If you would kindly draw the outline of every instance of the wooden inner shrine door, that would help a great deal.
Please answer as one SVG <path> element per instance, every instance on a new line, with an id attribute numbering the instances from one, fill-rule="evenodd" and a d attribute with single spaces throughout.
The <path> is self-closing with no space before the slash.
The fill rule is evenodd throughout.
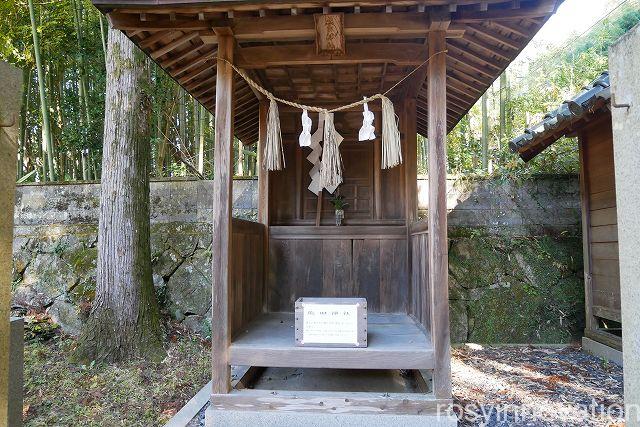
<path id="1" fill-rule="evenodd" d="M 212 407 L 215 411 L 254 409 L 269 411 L 289 408 L 303 395 L 312 412 L 334 413 L 367 412 L 373 413 L 426 414 L 451 401 L 447 266 L 445 134 L 458 122 L 554 12 L 561 0 L 400 0 L 283 2 L 279 1 L 92 0 L 114 27 L 121 30 L 215 116 L 215 140 L 213 192 L 212 295 Z M 362 108 L 335 113 L 336 127 L 346 139 L 340 149 L 344 165 L 344 184 L 337 190 L 349 201 L 344 226 L 335 228 L 326 191 L 319 200 L 309 190 L 307 149 L 297 146 L 301 111 L 280 105 L 286 169 L 268 174 L 262 166 L 268 103 L 263 94 L 232 71 L 231 63 L 276 97 L 329 109 L 387 91 L 394 104 L 402 137 L 403 165 L 381 171 L 380 101 L 368 105 L 376 113 L 377 140 L 356 142 Z M 331 405 L 323 405 L 328 395 L 322 391 L 274 392 L 247 388 L 251 378 L 264 367 L 407 370 L 422 379 L 420 392 L 410 394 L 345 392 Z M 369 299 L 368 348 L 354 349 L 296 347 L 293 328 L 293 302 L 297 297 L 360 296 Z M 259 170 L 259 222 L 232 219 L 232 150 L 234 137 L 247 144 L 258 142 Z M 416 133 L 428 137 L 429 211 L 427 220 L 416 219 Z M 248 367 L 238 380 L 232 380 L 230 365 Z"/>

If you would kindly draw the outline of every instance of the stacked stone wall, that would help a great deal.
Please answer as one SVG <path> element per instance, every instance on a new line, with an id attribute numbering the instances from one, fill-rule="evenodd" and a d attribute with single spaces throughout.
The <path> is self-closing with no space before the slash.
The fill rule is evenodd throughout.
<path id="1" fill-rule="evenodd" d="M 584 316 L 579 194 L 577 176 L 541 176 L 521 182 L 494 180 L 464 181 L 450 179 L 448 192 L 450 249 L 450 295 L 452 339 L 456 341 L 497 342 L 567 342 L 580 335 Z M 69 333 L 77 333 L 89 309 L 94 293 L 97 250 L 97 223 L 99 203 L 99 184 L 60 184 L 56 185 L 20 185 L 17 190 L 15 212 L 12 307 L 16 313 L 47 310 Z M 151 185 L 151 240 L 154 284 L 165 314 L 183 323 L 190 329 L 206 333 L 209 327 L 211 296 L 211 181 L 154 181 Z M 253 180 L 235 180 L 233 193 L 234 216 L 255 220 L 257 203 L 257 182 Z M 419 204 L 422 215 L 428 210 L 425 180 L 418 180 Z"/>

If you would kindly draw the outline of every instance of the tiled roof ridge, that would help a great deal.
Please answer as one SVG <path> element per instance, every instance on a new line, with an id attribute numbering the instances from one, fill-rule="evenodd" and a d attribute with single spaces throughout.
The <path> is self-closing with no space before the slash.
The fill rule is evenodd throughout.
<path id="1" fill-rule="evenodd" d="M 536 124 L 525 129 L 524 133 L 514 138 L 509 142 L 509 146 L 512 152 L 522 152 L 524 147 L 532 147 L 540 141 L 561 130 L 563 126 L 567 126 L 589 113 L 593 112 L 592 107 L 600 100 L 604 100 L 608 107 L 611 97 L 609 75 L 608 71 L 604 71 L 588 85 L 584 87 L 582 91 L 571 99 L 565 101 L 557 108 L 545 114 L 543 120 Z M 525 160 L 529 160 L 549 145 L 543 145 L 540 150 L 532 155 L 528 155 Z"/>

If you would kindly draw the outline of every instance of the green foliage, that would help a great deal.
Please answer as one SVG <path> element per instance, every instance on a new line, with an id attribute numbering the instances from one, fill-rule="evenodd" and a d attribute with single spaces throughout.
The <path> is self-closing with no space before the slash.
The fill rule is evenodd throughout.
<path id="1" fill-rule="evenodd" d="M 640 5 L 634 0 L 619 8 L 616 13 L 601 22 L 582 38 L 569 45 L 567 49 L 549 49 L 533 61 L 523 70 L 515 64 L 506 69 L 509 85 L 501 88 L 497 83 L 488 89 L 489 105 L 489 126 L 490 168 L 486 171 L 482 169 L 480 136 L 482 131 L 480 102 L 476 103 L 451 132 L 448 138 L 448 164 L 450 173 L 470 175 L 496 175 L 523 178 L 535 173 L 576 173 L 578 169 L 578 154 L 576 140 L 563 138 L 526 164 L 508 149 L 508 141 L 522 133 L 527 126 L 537 123 L 548 112 L 556 108 L 565 100 L 575 95 L 586 85 L 608 68 L 607 48 L 627 31 L 640 21 Z M 501 95 L 505 101 L 506 118 L 505 129 L 501 129 L 499 115 Z"/>
<path id="2" fill-rule="evenodd" d="M 330 198 L 330 202 L 336 210 L 345 210 L 343 209 L 350 205 L 345 201 L 345 197 L 342 195 L 338 194 Z"/>
<path id="3" fill-rule="evenodd" d="M 100 12 L 87 0 L 57 0 L 49 1 L 35 0 L 34 6 L 43 60 L 46 95 L 51 116 L 56 175 L 59 180 L 81 180 L 85 169 L 89 179 L 99 179 L 101 166 L 106 82 L 105 56 L 100 25 Z M 153 155 L 152 174 L 159 177 L 184 176 L 191 173 L 183 162 L 198 166 L 199 128 L 204 130 L 204 160 L 203 175 L 209 178 L 212 174 L 214 135 L 209 112 L 200 115 L 191 96 L 180 98 L 176 82 L 157 66 L 153 64 L 150 87 L 146 89 L 150 97 L 153 121 L 149 144 Z M 19 137 L 21 166 L 18 172 L 18 179 L 24 176 L 23 182 L 43 181 L 42 122 L 30 20 L 26 0 L 0 0 L 0 59 L 24 70 L 24 98 Z M 244 174 L 255 174 L 256 155 L 247 154 L 243 165 Z M 87 101 L 83 102 L 80 87 L 81 74 L 86 77 Z M 186 114 L 181 124 L 178 113 L 180 101 L 185 103 Z M 74 5 L 78 7 L 80 18 L 77 32 L 74 19 Z M 82 153 L 86 153 L 86 169 L 82 161 Z M 186 135 L 186 140 L 181 140 L 180 134 Z M 255 149 L 248 148 L 249 153 L 255 153 Z M 103 16 L 103 24 L 106 29 L 106 20 Z"/>
<path id="4" fill-rule="evenodd" d="M 47 315 L 39 314 L 24 317 L 24 340 L 28 342 L 34 340 L 44 342 L 54 338 L 59 330 L 59 325 L 53 322 L 51 322 Z"/>
<path id="5" fill-rule="evenodd" d="M 551 50 L 537 58 L 524 69 L 508 68 L 508 84 L 503 87 L 494 86 L 489 89 L 489 171 L 482 168 L 480 136 L 482 131 L 479 105 L 474 106 L 450 133 L 448 145 L 449 172 L 468 175 L 499 175 L 521 177 L 540 172 L 576 172 L 578 162 L 575 141 L 567 140 L 554 144 L 526 165 L 508 150 L 508 141 L 522 132 L 528 123 L 534 123 L 546 112 L 556 107 L 607 68 L 607 47 L 640 20 L 639 0 L 629 0 L 614 15 L 600 23 L 588 34 L 561 51 Z M 46 78 L 46 88 L 51 114 L 56 173 L 60 180 L 82 179 L 81 153 L 87 153 L 88 178 L 99 178 L 104 117 L 105 73 L 105 55 L 100 27 L 100 14 L 91 4 L 90 0 L 75 0 L 75 4 L 81 4 L 80 43 L 74 23 L 74 0 L 38 0 L 35 6 Z M 152 153 L 152 174 L 158 177 L 184 176 L 191 173 L 185 162 L 197 167 L 198 163 L 200 124 L 204 130 L 204 161 L 202 173 L 206 177 L 212 177 L 214 137 L 210 112 L 200 115 L 190 96 L 181 97 L 176 82 L 154 64 L 149 91 L 153 113 L 152 134 L 149 142 Z M 26 94 L 20 136 L 21 169 L 18 177 L 32 173 L 25 181 L 42 181 L 41 122 L 38 89 L 28 8 L 25 0 L 0 0 L 0 58 L 25 70 L 25 86 Z M 242 175 L 256 175 L 255 145 L 246 148 L 234 143 L 234 164 L 236 173 L 242 170 Z M 82 62 L 87 82 L 87 105 L 89 120 L 83 124 L 79 87 Z M 418 173 L 426 173 L 427 158 L 426 141 L 421 136 L 418 140 Z M 505 119 L 501 126 L 500 113 L 501 98 L 504 102 Z M 179 104 L 184 103 L 181 116 Z"/>

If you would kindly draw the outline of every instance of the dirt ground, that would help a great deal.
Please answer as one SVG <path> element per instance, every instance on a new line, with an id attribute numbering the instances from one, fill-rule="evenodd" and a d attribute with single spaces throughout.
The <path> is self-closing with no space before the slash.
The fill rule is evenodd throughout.
<path id="1" fill-rule="evenodd" d="M 467 345 L 453 350 L 452 369 L 453 390 L 456 411 L 462 426 L 604 426 L 621 425 L 623 414 L 623 391 L 622 368 L 582 352 L 579 347 L 554 348 L 528 347 L 486 347 Z"/>
<path id="2" fill-rule="evenodd" d="M 520 346 L 483 347 L 476 345 L 466 345 L 452 350 L 452 374 L 454 401 L 454 409 L 459 419 L 459 426 L 514 427 L 545 426 L 623 426 L 623 397 L 622 368 L 582 352 L 580 347 L 570 346 L 563 348 Z M 190 422 L 189 427 L 204 427 L 204 411 L 206 407 Z"/>
<path id="3" fill-rule="evenodd" d="M 166 359 L 159 363 L 136 361 L 117 366 L 100 364 L 76 365 L 68 360 L 75 347 L 75 340 L 62 334 L 45 319 L 36 318 L 29 322 L 25 332 L 25 397 L 23 415 L 26 426 L 62 425 L 139 426 L 164 425 L 210 378 L 210 343 L 174 328 L 168 336 Z M 452 349 L 452 371 L 454 408 L 463 426 L 623 426 L 623 385 L 621 368 L 585 353 L 578 347 L 555 348 L 523 346 L 519 347 L 483 347 L 476 345 L 466 345 Z M 190 425 L 203 425 L 203 411 Z"/>

